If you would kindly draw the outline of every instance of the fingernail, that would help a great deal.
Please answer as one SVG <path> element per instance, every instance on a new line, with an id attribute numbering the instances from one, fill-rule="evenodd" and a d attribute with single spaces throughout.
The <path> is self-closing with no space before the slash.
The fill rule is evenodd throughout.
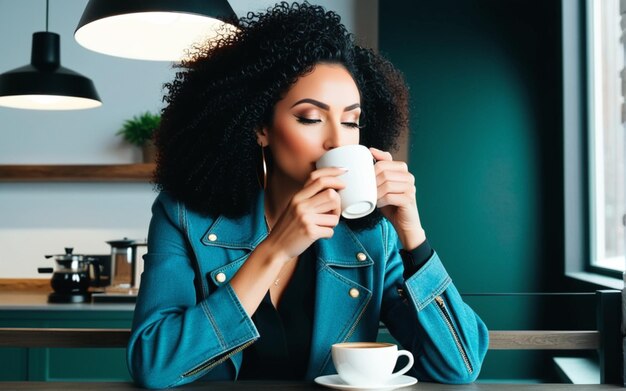
<path id="1" fill-rule="evenodd" d="M 339 169 L 345 172 L 347 172 L 350 170 L 346 167 L 336 167 Z"/>

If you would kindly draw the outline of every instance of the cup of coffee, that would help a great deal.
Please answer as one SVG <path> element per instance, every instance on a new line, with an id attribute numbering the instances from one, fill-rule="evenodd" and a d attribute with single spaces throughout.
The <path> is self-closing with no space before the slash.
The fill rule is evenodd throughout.
<path id="1" fill-rule="evenodd" d="M 412 367 L 414 362 L 413 356 L 408 350 L 398 350 L 397 345 L 389 343 L 367 342 L 347 342 L 332 345 L 331 352 L 333 362 L 340 378 L 349 385 L 356 386 L 368 386 L 385 385 L 394 378 L 403 375 Z M 400 356 L 406 356 L 409 362 L 399 371 L 392 373 L 397 361 Z"/>
<path id="2" fill-rule="evenodd" d="M 324 154 L 316 163 L 316 168 L 337 167 L 345 168 L 349 171 L 339 177 L 345 182 L 346 187 L 338 192 L 341 198 L 341 208 L 343 217 L 349 219 L 356 219 L 367 215 L 375 209 L 377 198 L 377 189 L 373 158 L 369 149 L 362 145 L 355 144 L 334 148 Z"/>

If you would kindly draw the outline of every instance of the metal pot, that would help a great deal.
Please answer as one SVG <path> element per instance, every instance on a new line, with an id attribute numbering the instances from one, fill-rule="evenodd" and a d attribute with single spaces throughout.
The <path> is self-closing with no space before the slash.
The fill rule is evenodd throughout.
<path id="1" fill-rule="evenodd" d="M 45 255 L 45 258 L 54 258 L 56 262 L 55 268 L 38 268 L 39 273 L 52 273 L 51 281 L 51 285 L 54 291 L 58 295 L 50 296 L 50 301 L 56 300 L 63 301 L 78 302 L 85 301 L 84 298 L 88 296 L 88 289 L 92 282 L 92 274 L 94 283 L 100 283 L 100 268 L 97 259 L 83 255 L 77 254 L 73 254 L 73 248 L 65 248 L 65 254 L 49 255 Z"/>

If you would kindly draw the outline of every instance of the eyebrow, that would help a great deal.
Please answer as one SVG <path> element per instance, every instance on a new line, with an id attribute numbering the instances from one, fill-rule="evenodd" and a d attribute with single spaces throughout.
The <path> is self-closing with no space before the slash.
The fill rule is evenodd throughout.
<path id="1" fill-rule="evenodd" d="M 322 102 L 313 99 L 307 98 L 298 101 L 290 107 L 292 107 L 292 108 L 300 104 L 307 103 L 309 103 L 314 105 L 325 110 L 329 110 L 330 106 Z M 344 112 L 350 111 L 360 107 L 360 103 L 355 103 L 344 108 Z"/>

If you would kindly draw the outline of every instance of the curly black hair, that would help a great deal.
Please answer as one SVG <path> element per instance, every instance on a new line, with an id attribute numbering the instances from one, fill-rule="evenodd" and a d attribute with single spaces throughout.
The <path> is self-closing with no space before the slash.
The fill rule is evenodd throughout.
<path id="1" fill-rule="evenodd" d="M 174 80 L 164 85 L 168 91 L 163 101 L 168 104 L 162 111 L 162 120 L 155 139 L 158 149 L 157 166 L 154 179 L 158 190 L 166 191 L 195 211 L 210 215 L 240 216 L 248 212 L 260 188 L 257 174 L 261 159 L 261 151 L 256 138 L 256 130 L 271 124 L 275 105 L 298 78 L 309 73 L 317 63 L 333 63 L 343 65 L 353 77 L 361 95 L 361 117 L 360 144 L 384 150 L 396 149 L 398 136 L 408 128 L 408 91 L 401 74 L 391 63 L 372 51 L 357 45 L 354 38 L 341 23 L 339 15 L 316 5 L 281 2 L 263 13 L 251 13 L 235 22 L 238 30 L 235 34 L 222 34 L 219 39 L 210 41 L 194 48 L 189 59 L 180 63 Z M 370 227 L 380 220 L 380 213 L 350 222 L 354 228 Z"/>

